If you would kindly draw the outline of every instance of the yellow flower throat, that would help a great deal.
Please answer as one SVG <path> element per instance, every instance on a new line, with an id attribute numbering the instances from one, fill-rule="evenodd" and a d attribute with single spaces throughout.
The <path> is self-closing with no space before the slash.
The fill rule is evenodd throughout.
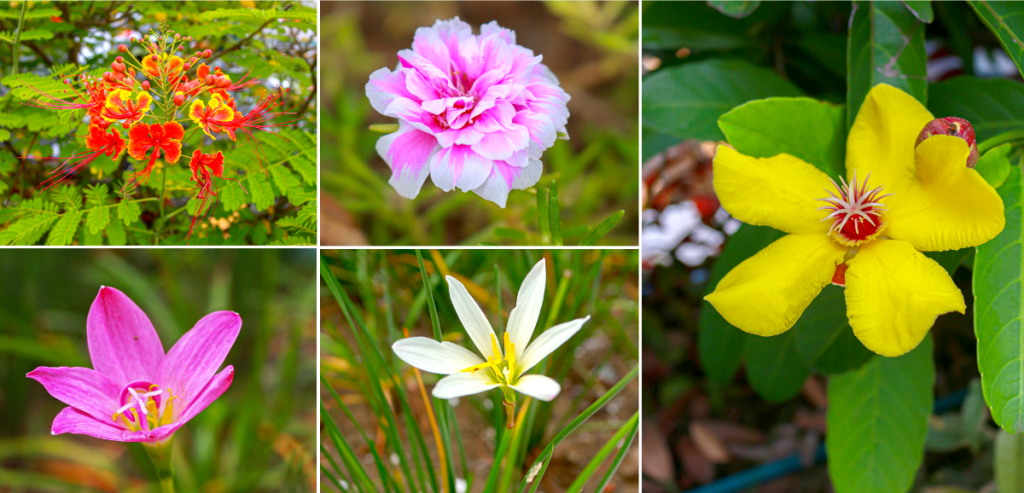
<path id="1" fill-rule="evenodd" d="M 496 359 L 502 354 L 495 335 L 491 333 L 492 356 L 487 357 L 487 361 L 483 363 L 465 368 L 460 372 L 473 372 L 488 368 L 493 371 L 495 380 L 503 385 L 512 385 L 516 377 L 516 366 L 515 353 L 516 355 L 515 345 L 510 340 L 508 332 L 505 332 L 503 338 L 504 342 L 505 354 L 501 359 Z"/>

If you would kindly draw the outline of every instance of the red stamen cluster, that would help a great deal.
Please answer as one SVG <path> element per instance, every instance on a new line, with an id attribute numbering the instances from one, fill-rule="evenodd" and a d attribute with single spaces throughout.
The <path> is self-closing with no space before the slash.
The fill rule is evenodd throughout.
<path id="1" fill-rule="evenodd" d="M 838 194 L 828 190 L 829 198 L 816 199 L 830 204 L 817 209 L 831 211 L 822 221 L 833 219 L 833 223 L 829 230 L 829 235 L 833 236 L 838 242 L 847 246 L 856 246 L 876 236 L 885 225 L 881 220 L 882 214 L 888 209 L 880 200 L 892 194 L 881 195 L 882 187 L 867 190 L 870 173 L 863 183 L 858 182 L 855 169 L 853 179 L 848 185 L 841 177 L 842 186 L 830 179 L 835 187 Z"/>

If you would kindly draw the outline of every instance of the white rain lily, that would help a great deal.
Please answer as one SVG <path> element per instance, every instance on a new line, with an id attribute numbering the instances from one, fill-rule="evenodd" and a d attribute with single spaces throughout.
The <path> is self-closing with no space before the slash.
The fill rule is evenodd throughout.
<path id="1" fill-rule="evenodd" d="M 515 308 L 511 311 L 501 347 L 487 318 L 460 281 L 450 276 L 446 277 L 455 309 L 470 338 L 483 357 L 457 344 L 421 337 L 404 338 L 393 344 L 392 349 L 399 358 L 410 365 L 428 372 L 447 375 L 436 384 L 432 392 L 434 397 L 448 399 L 480 393 L 495 388 L 502 389 L 511 424 L 515 396 L 513 390 L 544 401 L 552 401 L 561 390 L 557 381 L 544 375 L 525 373 L 532 368 L 579 331 L 590 317 L 585 317 L 551 327 L 531 342 L 544 299 L 546 271 L 543 258 L 532 269 L 526 277 L 519 291 Z"/>

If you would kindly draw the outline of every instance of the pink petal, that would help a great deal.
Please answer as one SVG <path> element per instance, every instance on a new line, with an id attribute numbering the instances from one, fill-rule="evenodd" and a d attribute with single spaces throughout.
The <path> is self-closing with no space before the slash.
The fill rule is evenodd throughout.
<path id="1" fill-rule="evenodd" d="M 486 180 L 491 171 L 491 161 L 483 158 L 475 152 L 471 150 L 470 146 L 456 145 L 443 149 L 433 156 L 430 162 L 431 178 L 435 185 L 445 191 L 451 191 L 455 186 L 465 191 L 469 191 L 478 187 Z"/>
<path id="2" fill-rule="evenodd" d="M 543 164 L 538 160 L 531 159 L 526 167 L 521 168 L 510 165 L 503 161 L 494 161 L 492 171 L 487 180 L 473 192 L 485 199 L 491 201 L 504 208 L 509 194 L 512 189 L 525 189 L 536 184 L 539 180 L 543 172 Z"/>
<path id="3" fill-rule="evenodd" d="M 185 425 L 224 393 L 230 386 L 233 380 L 234 371 L 233 366 L 229 365 L 212 379 L 199 393 L 196 397 L 191 400 L 182 411 L 176 412 L 175 422 L 170 424 L 161 426 L 150 431 L 125 432 L 126 441 L 152 441 L 163 440 Z"/>
<path id="4" fill-rule="evenodd" d="M 195 326 L 180 339 L 168 353 L 159 369 L 156 382 L 163 388 L 171 390 L 175 395 L 179 395 L 188 402 L 194 399 L 207 384 L 221 366 L 240 332 L 242 321 L 238 314 L 230 311 L 220 311 L 209 314 L 197 322 Z"/>
<path id="5" fill-rule="evenodd" d="M 118 398 L 121 388 L 105 375 L 92 369 L 76 367 L 62 367 L 56 368 L 40 367 L 27 374 L 27 377 L 35 380 L 42 384 L 50 395 L 64 403 L 77 409 L 100 421 L 112 422 L 112 416 L 118 408 Z"/>
<path id="6" fill-rule="evenodd" d="M 125 295 L 116 289 L 102 286 L 90 310 L 87 320 L 87 339 L 90 356 L 94 369 L 110 378 L 112 382 L 120 387 L 136 380 L 153 380 L 164 357 L 162 344 L 152 324 L 144 312 Z"/>
<path id="7" fill-rule="evenodd" d="M 472 145 L 472 150 L 485 158 L 493 160 L 502 160 L 510 158 L 516 151 L 527 149 L 530 143 L 528 130 L 525 126 L 513 124 L 511 129 L 486 135 L 476 144 Z"/>
<path id="8" fill-rule="evenodd" d="M 125 437 L 131 433 L 113 425 L 102 422 L 83 412 L 71 407 L 66 407 L 54 418 L 51 429 L 51 434 L 56 435 L 68 433 L 86 435 L 101 439 L 124 442 L 129 441 L 144 441 L 142 440 L 130 440 Z"/>
<path id="9" fill-rule="evenodd" d="M 428 164 L 432 155 L 440 149 L 434 136 L 411 127 L 404 122 L 400 122 L 398 131 L 384 136 L 377 140 L 376 148 L 378 153 L 390 167 L 392 171 L 392 176 L 389 182 L 402 197 L 409 198 L 415 198 L 429 174 L 429 168 Z"/>
<path id="10" fill-rule="evenodd" d="M 405 81 L 406 75 L 403 71 L 392 72 L 387 68 L 381 68 L 371 74 L 369 81 L 365 87 L 366 94 L 371 103 L 372 107 L 377 111 L 383 114 L 388 105 L 397 97 L 402 97 L 415 100 L 415 96 L 407 90 Z"/>

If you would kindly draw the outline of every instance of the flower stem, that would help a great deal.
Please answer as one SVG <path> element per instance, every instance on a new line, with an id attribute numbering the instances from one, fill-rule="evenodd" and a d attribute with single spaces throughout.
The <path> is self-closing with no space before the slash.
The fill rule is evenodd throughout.
<path id="1" fill-rule="evenodd" d="M 159 246 L 160 238 L 160 234 L 167 219 L 164 215 L 164 203 L 166 199 L 166 181 L 167 167 L 166 165 L 162 167 L 162 173 L 161 196 L 159 204 L 160 218 L 157 228 L 156 234 L 154 236 L 154 244 Z"/>
<path id="2" fill-rule="evenodd" d="M 160 489 L 161 493 L 174 493 L 173 475 L 171 459 L 172 443 L 173 436 L 162 441 L 147 443 L 143 443 L 144 448 L 154 465 L 157 480 L 160 485 Z"/>

